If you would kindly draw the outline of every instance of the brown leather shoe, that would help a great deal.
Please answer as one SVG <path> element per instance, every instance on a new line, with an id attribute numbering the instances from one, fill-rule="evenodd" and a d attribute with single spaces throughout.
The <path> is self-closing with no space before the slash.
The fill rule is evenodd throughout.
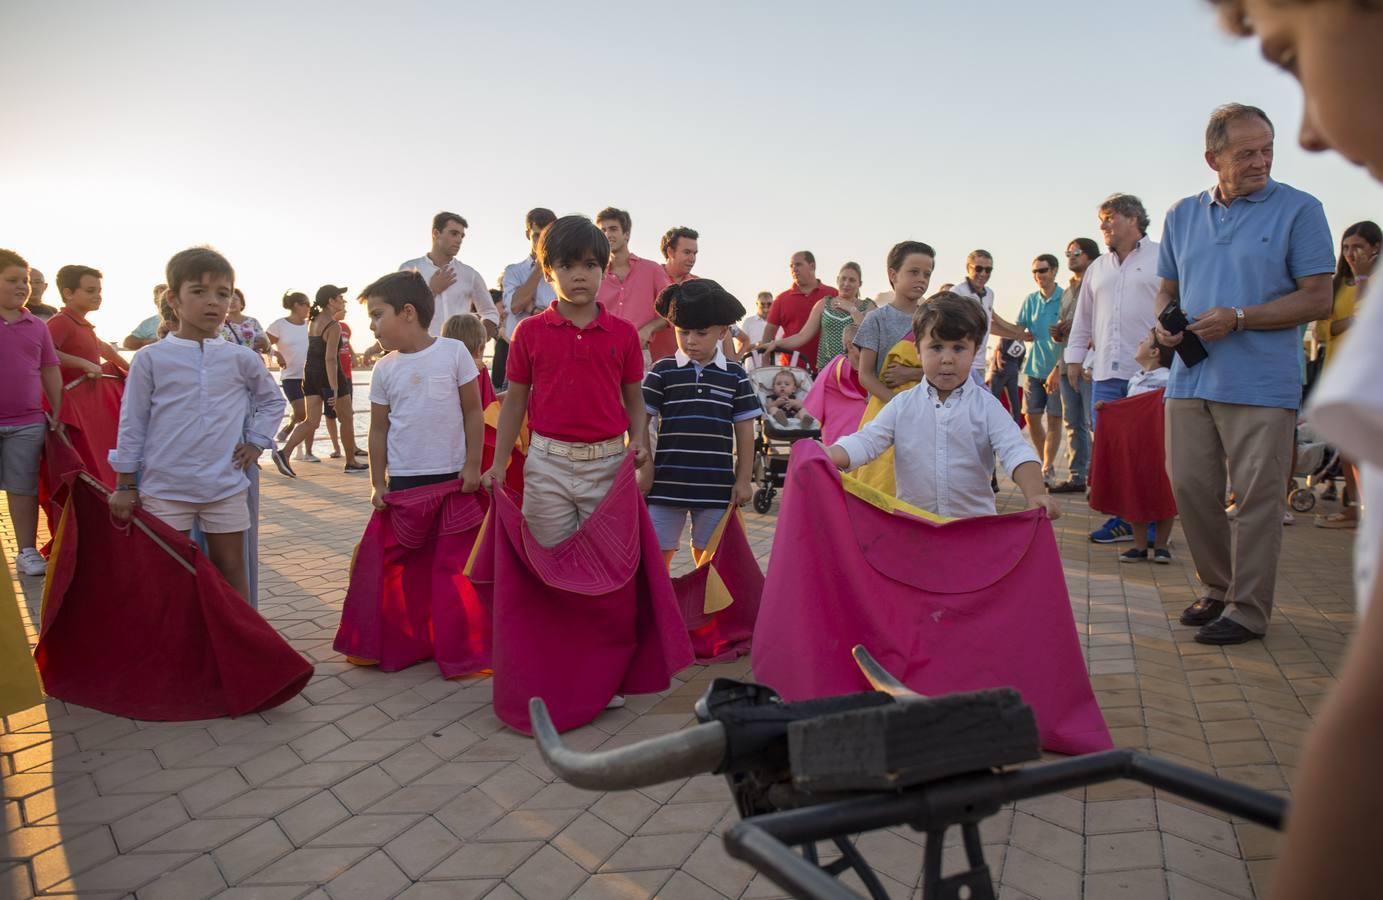
<path id="1" fill-rule="evenodd" d="M 1224 602 L 1207 597 L 1203 597 L 1186 608 L 1181 615 L 1179 620 L 1182 625 L 1191 626 L 1203 626 L 1219 618 L 1225 607 Z"/>
<path id="2" fill-rule="evenodd" d="M 1249 641 L 1262 639 L 1263 635 L 1257 634 L 1243 626 L 1229 619 L 1223 617 L 1213 622 L 1205 625 L 1198 629 L 1194 636 L 1194 640 L 1199 643 L 1214 645 L 1232 645 L 1245 643 Z"/>

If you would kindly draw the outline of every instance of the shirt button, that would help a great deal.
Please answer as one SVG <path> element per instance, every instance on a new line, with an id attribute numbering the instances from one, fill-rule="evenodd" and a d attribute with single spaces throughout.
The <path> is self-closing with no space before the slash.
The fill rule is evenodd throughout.
<path id="1" fill-rule="evenodd" d="M 576 339 L 581 341 L 582 337 L 583 336 L 578 334 Z"/>

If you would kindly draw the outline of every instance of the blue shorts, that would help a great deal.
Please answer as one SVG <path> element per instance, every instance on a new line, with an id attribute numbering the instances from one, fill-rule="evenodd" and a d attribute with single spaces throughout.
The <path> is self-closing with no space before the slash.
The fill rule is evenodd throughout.
<path id="1" fill-rule="evenodd" d="M 303 379 L 300 377 L 291 379 L 286 378 L 281 380 L 281 389 L 285 397 L 290 403 L 295 402 L 302 401 L 305 396 L 303 388 Z"/>
<path id="2" fill-rule="evenodd" d="M 727 511 L 727 507 L 703 508 L 676 507 L 652 504 L 648 509 L 661 549 L 665 551 L 678 549 L 688 513 L 692 519 L 692 546 L 699 551 L 707 547 L 716 528 Z"/>
<path id="3" fill-rule="evenodd" d="M 1049 393 L 1046 389 L 1046 380 L 1027 376 L 1025 391 L 1025 407 L 1028 414 L 1044 413 L 1049 416 L 1056 417 L 1063 417 L 1063 407 L 1061 395 L 1059 391 Z"/>

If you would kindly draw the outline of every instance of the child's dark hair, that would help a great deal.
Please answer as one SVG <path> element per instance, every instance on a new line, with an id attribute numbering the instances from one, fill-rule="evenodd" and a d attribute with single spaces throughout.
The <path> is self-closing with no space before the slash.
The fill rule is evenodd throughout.
<path id="1" fill-rule="evenodd" d="M 29 266 L 27 261 L 14 251 L 6 249 L 0 249 L 0 271 L 16 266 L 22 267 L 28 270 Z"/>
<path id="2" fill-rule="evenodd" d="M 286 291 L 282 298 L 282 305 L 285 310 L 291 311 L 299 303 L 310 305 L 310 301 L 305 293 L 296 291 Z"/>
<path id="3" fill-rule="evenodd" d="M 233 286 L 235 276 L 234 269 L 223 255 L 209 247 L 202 246 L 189 248 L 175 254 L 169 261 L 166 268 L 166 280 L 170 294 L 177 296 L 183 283 L 198 282 L 207 276 L 229 279 Z"/>
<path id="4" fill-rule="evenodd" d="M 59 269 L 56 275 L 56 283 L 60 292 L 77 289 L 80 285 L 81 279 L 86 276 L 93 276 L 99 279 L 103 277 L 100 271 L 91 267 L 80 265 L 67 265 Z"/>
<path id="5" fill-rule="evenodd" d="M 984 310 L 977 301 L 949 291 L 937 293 L 921 302 L 913 316 L 913 333 L 916 341 L 920 342 L 928 335 L 934 335 L 944 340 L 954 341 L 969 338 L 979 347 L 983 344 L 988 334 L 988 323 Z"/>
<path id="6" fill-rule="evenodd" d="M 375 299 L 391 307 L 396 314 L 401 314 L 406 306 L 411 305 L 414 309 L 421 327 L 428 328 L 436 311 L 432 292 L 423 276 L 414 269 L 390 273 L 380 278 L 361 291 L 360 300 Z"/>
<path id="7" fill-rule="evenodd" d="M 483 321 L 480 317 L 470 313 L 464 313 L 451 316 L 445 322 L 442 329 L 442 336 L 462 342 L 473 356 L 478 355 L 484 347 L 488 337 Z"/>
<path id="8" fill-rule="evenodd" d="M 538 249 L 538 261 L 544 270 L 553 270 L 556 266 L 578 264 L 591 255 L 602 270 L 608 265 L 610 253 L 609 243 L 602 231 L 588 219 L 580 215 L 568 215 L 557 219 L 545 233 Z"/>
<path id="9" fill-rule="evenodd" d="M 915 254 L 927 255 L 935 260 L 936 252 L 930 245 L 919 241 L 902 241 L 892 247 L 887 256 L 886 263 L 887 269 L 895 272 L 901 269 L 908 256 Z"/>
<path id="10" fill-rule="evenodd" d="M 1157 340 L 1156 331 L 1151 331 L 1152 346 L 1158 350 L 1159 368 L 1170 368 L 1174 357 L 1175 351 L 1173 347 L 1163 345 Z"/>

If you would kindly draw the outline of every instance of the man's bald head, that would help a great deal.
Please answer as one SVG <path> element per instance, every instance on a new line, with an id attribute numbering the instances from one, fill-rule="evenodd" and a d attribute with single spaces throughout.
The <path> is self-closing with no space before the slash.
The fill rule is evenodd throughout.
<path id="1" fill-rule="evenodd" d="M 31 291 L 28 305 L 33 306 L 41 304 L 43 295 L 47 287 L 47 282 L 46 278 L 42 272 L 36 268 L 30 267 L 29 271 L 30 289 Z"/>

